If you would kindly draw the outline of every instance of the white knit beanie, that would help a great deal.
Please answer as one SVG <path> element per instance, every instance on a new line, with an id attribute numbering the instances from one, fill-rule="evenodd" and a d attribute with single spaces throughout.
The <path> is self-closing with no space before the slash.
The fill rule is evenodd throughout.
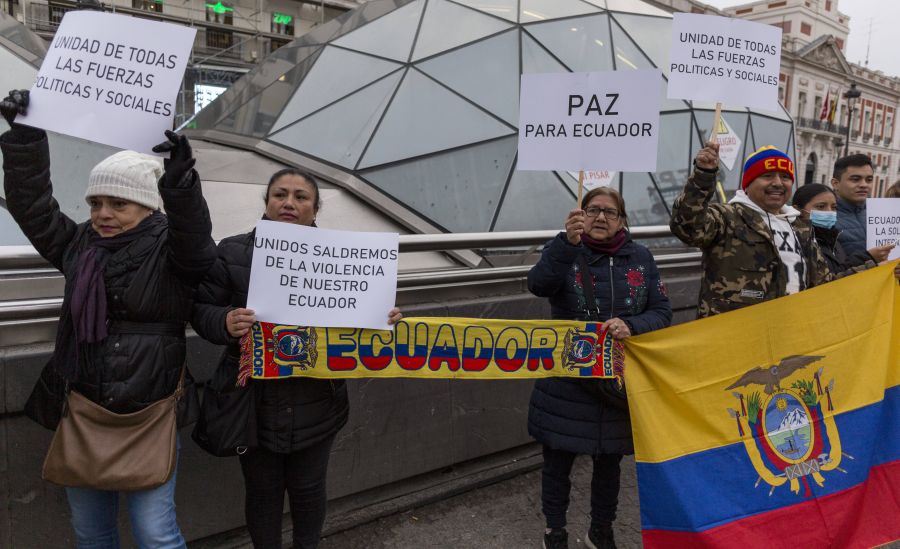
<path id="1" fill-rule="evenodd" d="M 125 199 L 142 205 L 154 210 L 160 209 L 160 199 L 156 184 L 163 173 L 163 165 L 158 158 L 148 155 L 125 150 L 108 157 L 96 165 L 90 172 L 88 185 L 85 194 L 86 199 L 93 196 L 107 196 Z"/>

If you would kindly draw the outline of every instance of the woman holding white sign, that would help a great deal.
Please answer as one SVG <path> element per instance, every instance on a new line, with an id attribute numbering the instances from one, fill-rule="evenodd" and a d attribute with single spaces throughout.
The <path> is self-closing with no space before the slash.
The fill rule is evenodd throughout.
<path id="1" fill-rule="evenodd" d="M 621 194 L 607 187 L 598 187 L 585 194 L 579 209 L 572 210 L 566 219 L 565 230 L 545 246 L 541 258 L 528 274 L 528 288 L 534 295 L 549 298 L 552 318 L 594 321 L 615 340 L 670 326 L 672 316 L 671 306 L 652 255 L 647 248 L 632 241 L 625 227 L 627 216 Z M 546 519 L 544 549 L 567 549 L 568 535 L 565 529 L 571 484 L 569 478 L 576 454 L 590 455 L 594 461 L 591 488 L 591 525 L 584 542 L 591 549 L 615 547 L 612 525 L 616 516 L 621 458 L 634 452 L 629 415 L 623 389 L 612 379 L 547 378 L 536 381 L 529 406 L 528 431 L 543 446 L 542 509 Z"/>
<path id="2" fill-rule="evenodd" d="M 5 187 L 9 211 L 40 255 L 65 275 L 66 281 L 54 352 L 25 406 L 26 415 L 55 432 L 43 469 L 43 478 L 66 487 L 78 547 L 119 547 L 118 506 L 120 491 L 126 496 L 135 541 L 140 548 L 180 548 L 186 545 L 176 521 L 174 497 L 178 454 L 177 425 L 189 422 L 190 378 L 185 369 L 185 324 L 190 318 L 192 293 L 216 258 L 210 219 L 187 139 L 167 131 L 168 141 L 153 150 L 171 153 L 163 168 L 158 158 L 129 151 L 118 152 L 92 168 L 85 197 L 90 207 L 90 220 L 78 224 L 61 212 L 51 190 L 48 141 L 45 131 L 15 123 L 15 118 L 28 107 L 28 91 L 15 91 L 0 103 L 0 112 L 12 128 L 0 137 L 4 163 Z M 167 213 L 160 212 L 160 197 Z"/>
<path id="3" fill-rule="evenodd" d="M 219 258 L 196 294 L 192 325 L 201 336 L 213 343 L 226 346 L 219 366 L 207 385 L 202 413 L 193 437 L 203 448 L 217 456 L 239 455 L 245 483 L 245 515 L 252 542 L 257 549 L 281 548 L 284 493 L 288 494 L 293 525 L 293 548 L 299 549 L 317 548 L 325 517 L 327 465 L 334 437 L 347 421 L 349 404 L 345 381 L 296 378 L 277 380 L 239 382 L 240 340 L 255 322 L 254 311 L 246 308 L 255 233 L 251 232 L 223 239 L 218 246 Z M 266 190 L 264 219 L 313 227 L 321 204 L 317 182 L 310 174 L 289 168 L 277 172 L 271 177 Z M 398 308 L 389 311 L 389 324 L 395 324 L 402 316 Z"/>

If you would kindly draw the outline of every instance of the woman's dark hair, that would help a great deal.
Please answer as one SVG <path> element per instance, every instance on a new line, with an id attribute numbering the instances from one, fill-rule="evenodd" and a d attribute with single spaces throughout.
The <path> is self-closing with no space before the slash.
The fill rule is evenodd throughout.
<path id="1" fill-rule="evenodd" d="M 596 187 L 586 193 L 583 197 L 581 204 L 582 211 L 592 199 L 597 196 L 608 196 L 614 200 L 620 213 L 620 217 L 627 226 L 627 215 L 624 200 L 619 192 L 610 187 Z"/>
<path id="2" fill-rule="evenodd" d="M 274 173 L 270 178 L 264 196 L 264 201 L 267 205 L 271 187 L 276 181 L 285 176 L 297 176 L 302 178 L 312 187 L 314 195 L 314 208 L 317 212 L 321 206 L 321 199 L 317 180 L 310 173 L 294 168 L 285 168 Z"/>
<path id="3" fill-rule="evenodd" d="M 885 198 L 900 198 L 900 181 L 896 182 L 887 189 L 885 193 Z"/>
<path id="4" fill-rule="evenodd" d="M 815 183 L 811 183 L 799 187 L 795 193 L 792 200 L 792 204 L 795 208 L 802 209 L 815 197 L 823 193 L 829 192 L 834 194 L 834 191 L 830 188 L 822 184 Z"/>

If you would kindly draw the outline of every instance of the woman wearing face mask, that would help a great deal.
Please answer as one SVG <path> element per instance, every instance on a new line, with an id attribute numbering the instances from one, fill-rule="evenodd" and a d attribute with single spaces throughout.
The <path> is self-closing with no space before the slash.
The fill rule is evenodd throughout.
<path id="1" fill-rule="evenodd" d="M 528 288 L 534 295 L 549 299 L 553 319 L 595 320 L 617 340 L 669 326 L 672 318 L 671 306 L 652 255 L 647 248 L 632 241 L 626 228 L 625 203 L 618 192 L 605 186 L 587 192 L 580 207 L 568 213 L 564 231 L 545 246 L 540 259 L 528 274 Z M 591 485 L 591 526 L 584 539 L 589 549 L 615 549 L 612 525 L 616 516 L 621 458 L 634 452 L 628 410 L 624 399 L 604 390 L 609 380 L 582 380 L 567 378 L 548 378 L 536 381 L 529 406 L 528 431 L 543 446 L 541 502 L 546 521 L 543 549 L 565 549 L 569 547 L 565 526 L 571 484 L 569 478 L 576 454 L 587 454 L 594 460 Z"/>
<path id="2" fill-rule="evenodd" d="M 281 549 L 284 493 L 288 494 L 293 526 L 293 548 L 299 549 L 317 548 L 326 510 L 326 473 L 331 447 L 336 434 L 347 422 L 349 403 L 344 380 L 324 380 L 308 378 L 290 378 L 257 382 L 250 380 L 247 389 L 253 391 L 256 421 L 248 429 L 255 429 L 256 444 L 239 455 L 245 483 L 245 518 L 254 547 L 258 549 Z M 255 321 L 254 311 L 246 308 L 255 231 L 223 239 L 218 246 L 219 259 L 197 292 L 192 325 L 201 336 L 213 343 L 226 346 L 212 383 L 219 389 L 236 386 L 240 354 L 239 342 Z M 315 220 L 321 204 L 317 182 L 310 174 L 289 168 L 277 172 L 270 178 L 265 196 L 265 213 L 262 219 L 315 227 Z M 393 325 L 403 317 L 395 307 L 388 314 L 388 322 Z"/>
<path id="3" fill-rule="evenodd" d="M 792 203 L 794 207 L 801 211 L 802 217 L 808 220 L 813 226 L 816 241 L 823 253 L 832 272 L 839 273 L 846 271 L 852 267 L 865 266 L 868 262 L 871 267 L 879 261 L 886 259 L 888 253 L 893 246 L 875 248 L 870 251 L 849 256 L 846 254 L 837 238 L 839 231 L 834 228 L 837 217 L 837 203 L 834 191 L 824 185 L 814 183 L 801 186 L 794 195 Z M 882 258 L 877 260 L 873 253 Z"/>
<path id="4" fill-rule="evenodd" d="M 28 106 L 28 91 L 17 90 L 0 103 L 0 112 L 12 128 L 1 136 L 7 208 L 37 251 L 66 278 L 54 352 L 24 408 L 27 415 L 43 426 L 55 430 L 62 417 L 67 388 L 114 414 L 133 414 L 174 394 L 180 382 L 186 353 L 184 327 L 190 318 L 192 293 L 215 259 L 215 244 L 210 235 L 211 222 L 187 138 L 167 131 L 168 142 L 154 148 L 155 152 L 171 151 L 164 168 L 158 158 L 131 151 L 121 151 L 100 162 L 90 173 L 85 198 L 90 207 L 90 220 L 78 224 L 63 213 L 52 194 L 48 141 L 45 131 L 15 123 L 16 114 L 24 114 Z M 175 518 L 175 472 L 157 488 L 123 490 L 136 544 L 142 548 L 180 548 L 186 545 Z M 119 547 L 118 514 L 120 492 L 81 485 L 66 488 L 77 547 Z M 188 421 L 183 408 L 178 423 Z M 123 428 L 122 438 L 136 434 Z"/>

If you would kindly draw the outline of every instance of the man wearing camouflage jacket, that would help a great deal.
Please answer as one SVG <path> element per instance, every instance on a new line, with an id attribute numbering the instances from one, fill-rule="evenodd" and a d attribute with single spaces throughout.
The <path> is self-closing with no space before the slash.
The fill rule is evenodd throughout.
<path id="1" fill-rule="evenodd" d="M 798 211 L 787 205 L 792 193 L 794 166 L 789 157 L 773 147 L 764 147 L 749 157 L 745 163 L 741 191 L 727 204 L 711 203 L 715 190 L 718 167 L 718 145 L 713 143 L 699 151 L 694 161 L 695 169 L 673 206 L 670 227 L 679 240 L 702 249 L 704 274 L 701 283 L 697 317 L 707 317 L 780 297 L 827 282 L 835 278 L 816 244 L 809 223 L 801 219 Z"/>

